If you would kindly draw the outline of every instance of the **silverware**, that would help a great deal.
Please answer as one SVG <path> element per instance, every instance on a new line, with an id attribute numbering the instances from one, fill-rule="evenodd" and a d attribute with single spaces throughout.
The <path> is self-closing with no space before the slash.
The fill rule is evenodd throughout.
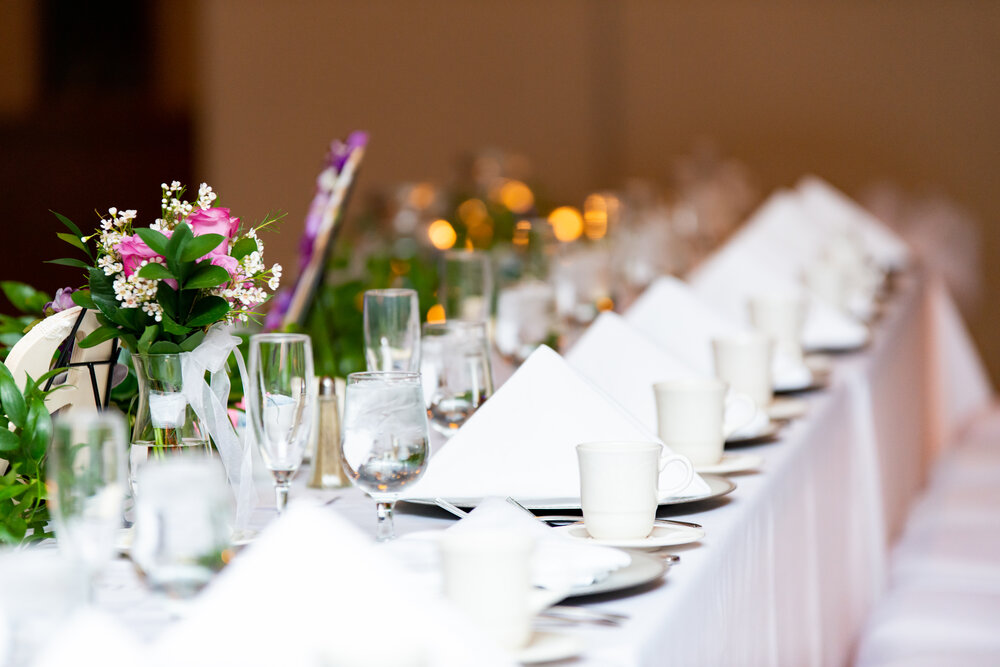
<path id="1" fill-rule="evenodd" d="M 437 506 L 460 518 L 464 518 L 468 516 L 468 513 L 442 498 L 438 497 L 433 499 Z"/>
<path id="2" fill-rule="evenodd" d="M 534 513 L 516 500 L 512 496 L 507 496 L 506 501 L 512 505 L 522 510 L 533 517 L 535 517 Z"/>
<path id="3" fill-rule="evenodd" d="M 617 627 L 623 624 L 629 617 L 623 614 L 609 613 L 577 607 L 567 606 L 553 606 L 538 614 L 542 618 L 572 623 L 585 623 L 604 626 Z"/>

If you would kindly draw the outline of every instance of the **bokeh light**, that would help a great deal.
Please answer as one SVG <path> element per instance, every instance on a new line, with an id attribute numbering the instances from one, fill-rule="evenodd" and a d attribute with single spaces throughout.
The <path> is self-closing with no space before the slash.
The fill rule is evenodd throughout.
<path id="1" fill-rule="evenodd" d="M 552 227 L 555 237 L 561 242 L 570 242 L 576 240 L 582 235 L 584 227 L 584 220 L 579 210 L 574 207 L 568 206 L 555 208 L 548 216 L 548 220 Z"/>
<path id="2" fill-rule="evenodd" d="M 436 248 L 440 250 L 446 250 L 452 248 L 455 244 L 457 239 L 457 235 L 453 227 L 447 220 L 442 219 L 438 219 L 430 223 L 428 230 L 428 236 L 432 244 Z"/>
<path id="3" fill-rule="evenodd" d="M 446 321 L 444 306 L 440 304 L 436 304 L 431 306 L 427 314 L 427 323 L 438 323 Z"/>

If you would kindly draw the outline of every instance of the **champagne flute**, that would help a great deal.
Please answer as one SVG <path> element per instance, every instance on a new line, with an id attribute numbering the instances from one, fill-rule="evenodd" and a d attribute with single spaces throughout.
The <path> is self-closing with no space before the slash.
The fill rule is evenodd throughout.
<path id="1" fill-rule="evenodd" d="M 394 539 L 393 508 L 400 492 L 405 486 L 414 482 L 424 473 L 429 452 L 429 436 L 420 373 L 386 372 L 350 373 L 347 382 L 342 444 L 342 463 L 351 481 L 376 501 L 377 513 L 376 540 L 383 541 Z"/>
<path id="2" fill-rule="evenodd" d="M 421 372 L 424 394 L 432 427 L 447 436 L 452 435 L 478 408 L 493 392 L 493 382 L 485 322 L 453 321 L 438 323 L 428 323 L 423 326 L 422 342 L 423 350 Z"/>
<path id="3" fill-rule="evenodd" d="M 119 528 L 122 523 L 122 512 L 127 485 L 126 446 L 127 437 L 124 420 L 120 414 L 110 411 L 74 410 L 55 419 L 47 473 L 49 505 L 52 511 L 59 547 L 72 559 L 81 564 L 91 582 L 113 555 Z"/>
<path id="4" fill-rule="evenodd" d="M 420 316 L 418 295 L 414 289 L 380 289 L 366 291 L 364 295 L 364 330 L 366 362 L 368 371 L 394 371 L 415 372 L 419 369 L 420 357 Z"/>
<path id="5" fill-rule="evenodd" d="M 493 289 L 493 273 L 489 255 L 482 251 L 469 251 L 447 251 L 443 256 L 439 297 L 445 311 L 446 318 L 450 320 L 489 321 L 492 311 Z"/>
<path id="6" fill-rule="evenodd" d="M 250 418 L 263 460 L 274 476 L 277 510 L 280 516 L 287 504 L 290 481 L 300 466 L 310 436 L 316 402 L 311 341 L 307 334 L 256 334 L 250 338 L 248 405 Z"/>

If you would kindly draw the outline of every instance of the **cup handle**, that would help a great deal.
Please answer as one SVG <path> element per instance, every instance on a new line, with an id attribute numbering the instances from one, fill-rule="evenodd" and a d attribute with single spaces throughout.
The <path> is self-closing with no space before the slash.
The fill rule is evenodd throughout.
<path id="1" fill-rule="evenodd" d="M 659 488 L 658 493 L 660 498 L 670 496 L 687 487 L 694 477 L 694 468 L 690 461 L 686 456 L 670 453 L 661 456 L 659 468 L 660 474 L 664 471 L 668 465 L 681 466 L 684 470 L 684 474 L 682 482 L 668 488 Z"/>
<path id="2" fill-rule="evenodd" d="M 734 392 L 730 394 L 732 401 L 727 400 L 726 408 L 724 414 L 729 412 L 728 408 L 728 404 L 742 403 L 747 406 L 747 418 L 734 425 L 724 423 L 723 428 L 723 433 L 724 439 L 727 438 L 735 432 L 751 423 L 756 417 L 759 410 L 758 406 L 750 397 L 742 393 Z"/>

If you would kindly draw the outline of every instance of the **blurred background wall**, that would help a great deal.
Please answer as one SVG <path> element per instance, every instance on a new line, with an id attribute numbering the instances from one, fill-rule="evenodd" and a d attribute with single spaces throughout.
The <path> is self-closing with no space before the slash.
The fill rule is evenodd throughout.
<path id="1" fill-rule="evenodd" d="M 50 207 L 87 223 L 110 205 L 153 212 L 161 180 L 210 181 L 229 207 L 252 219 L 277 208 L 288 212 L 287 232 L 268 245 L 289 266 L 322 156 L 330 139 L 358 128 L 370 130 L 372 141 L 359 185 L 361 196 L 401 180 L 446 181 L 459 154 L 493 145 L 527 155 L 551 199 L 577 205 L 591 189 L 618 185 L 632 175 L 666 183 L 677 155 L 706 140 L 746 163 L 765 192 L 813 171 L 853 194 L 874 182 L 890 180 L 915 190 L 940 190 L 969 209 L 981 221 L 985 297 L 968 317 L 995 377 L 1000 371 L 1000 279 L 1000 197 L 996 196 L 1000 156 L 1000 3 L 987 0 L 799 0 L 705 0 L 696 3 L 648 0 L 500 0 L 482 1 L 174 0 L 73 3 L 56 0 L 0 1 L 0 182 L 6 209 L 1 278 L 18 277 L 51 289 L 75 281 L 72 271 L 41 269 L 40 260 L 66 254 L 51 241 L 57 225 L 47 212 Z"/>

